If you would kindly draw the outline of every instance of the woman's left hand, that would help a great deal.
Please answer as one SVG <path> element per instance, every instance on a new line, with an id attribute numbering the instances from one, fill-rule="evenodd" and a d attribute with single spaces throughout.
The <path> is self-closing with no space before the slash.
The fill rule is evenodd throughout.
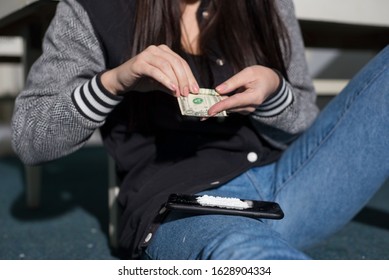
<path id="1" fill-rule="evenodd" d="M 210 108 L 208 113 L 211 117 L 222 111 L 234 112 L 238 112 L 242 114 L 248 114 L 252 112 L 270 96 L 271 94 L 275 92 L 279 85 L 280 81 L 278 74 L 271 69 L 267 67 L 257 65 L 255 66 L 251 66 L 244 69 L 227 80 L 215 88 L 220 95 L 224 96 L 223 100 L 217 103 Z M 230 96 L 226 95 L 234 91 L 236 91 L 236 93 Z"/>

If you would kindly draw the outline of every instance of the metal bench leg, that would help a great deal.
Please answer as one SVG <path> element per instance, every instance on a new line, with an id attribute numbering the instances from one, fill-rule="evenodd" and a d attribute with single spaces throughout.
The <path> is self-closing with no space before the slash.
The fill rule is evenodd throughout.
<path id="1" fill-rule="evenodd" d="M 42 181 L 41 177 L 42 175 L 42 167 L 40 166 L 25 166 L 26 182 L 26 192 L 27 206 L 31 208 L 36 208 L 40 206 L 41 185 Z"/>
<path id="2" fill-rule="evenodd" d="M 119 207 L 117 199 L 119 192 L 119 187 L 117 184 L 117 180 L 115 164 L 114 160 L 110 157 L 108 157 L 108 185 L 109 183 L 108 190 L 109 224 L 109 241 L 112 248 L 118 248 L 118 229 L 119 211 Z"/>

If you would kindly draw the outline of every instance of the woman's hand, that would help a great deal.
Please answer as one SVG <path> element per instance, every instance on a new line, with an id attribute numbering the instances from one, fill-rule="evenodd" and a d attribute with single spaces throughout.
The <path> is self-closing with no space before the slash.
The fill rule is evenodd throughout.
<path id="1" fill-rule="evenodd" d="M 210 108 L 208 112 L 210 116 L 216 115 L 216 114 L 225 110 L 231 112 L 238 112 L 242 114 L 248 114 L 252 112 L 269 97 L 273 92 L 274 94 L 280 83 L 279 75 L 271 69 L 263 66 L 255 65 L 257 66 L 251 66 L 246 68 L 218 86 L 216 87 L 216 91 L 222 96 L 235 91 L 237 92 L 229 97 L 225 96 L 222 101 L 219 102 Z"/>
<path id="2" fill-rule="evenodd" d="M 132 90 L 141 91 L 162 90 L 176 96 L 186 96 L 191 92 L 198 93 L 199 87 L 189 66 L 185 60 L 164 44 L 159 46 L 150 46 L 146 49 L 120 66 L 106 72 L 102 75 L 101 80 L 105 88 L 114 94 L 120 94 Z"/>

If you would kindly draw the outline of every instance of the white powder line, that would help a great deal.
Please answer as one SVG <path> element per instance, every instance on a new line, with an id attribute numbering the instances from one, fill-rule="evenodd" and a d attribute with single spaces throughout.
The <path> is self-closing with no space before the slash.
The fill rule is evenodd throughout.
<path id="1" fill-rule="evenodd" d="M 205 206 L 222 207 L 220 208 L 236 209 L 241 210 L 251 208 L 253 207 L 253 203 L 250 201 L 243 201 L 237 198 L 223 197 L 218 197 L 206 195 L 197 198 L 197 201 L 200 205 Z"/>

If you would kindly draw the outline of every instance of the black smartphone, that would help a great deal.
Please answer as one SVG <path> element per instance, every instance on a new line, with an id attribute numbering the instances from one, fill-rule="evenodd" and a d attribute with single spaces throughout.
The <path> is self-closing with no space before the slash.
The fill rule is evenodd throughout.
<path id="1" fill-rule="evenodd" d="M 166 208 L 172 210 L 176 210 L 201 214 L 214 214 L 237 215 L 255 218 L 278 219 L 282 219 L 284 215 L 283 211 L 278 203 L 266 201 L 248 200 L 236 198 L 215 196 L 203 195 L 173 194 L 171 194 L 166 204 Z"/>

